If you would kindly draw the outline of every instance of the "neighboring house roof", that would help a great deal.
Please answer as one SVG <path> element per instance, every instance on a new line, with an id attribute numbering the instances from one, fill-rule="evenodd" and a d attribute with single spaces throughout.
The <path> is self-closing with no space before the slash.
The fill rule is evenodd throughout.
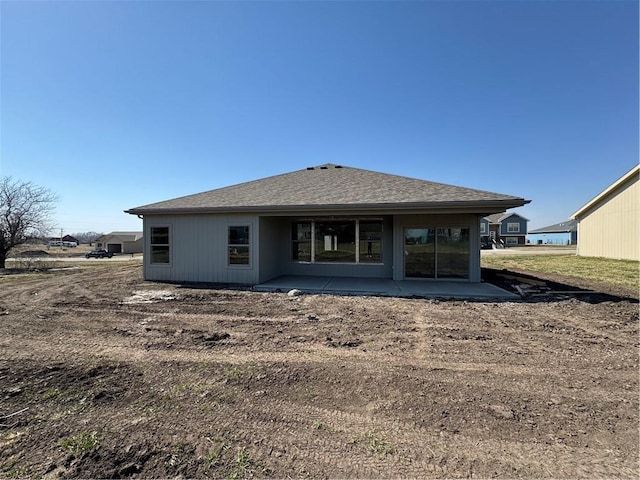
<path id="1" fill-rule="evenodd" d="M 607 201 L 616 194 L 618 190 L 634 177 L 640 175 L 640 165 L 636 165 L 636 166 L 591 200 L 572 215 L 571 218 L 579 220 L 590 212 L 590 210 L 602 202 Z"/>
<path id="2" fill-rule="evenodd" d="M 64 241 L 80 243 L 78 239 L 70 235 L 66 235 L 61 239 Z"/>
<path id="3" fill-rule="evenodd" d="M 567 221 L 544 227 L 536 229 L 529 231 L 529 234 L 544 233 L 558 233 L 573 232 L 577 231 L 577 220 L 567 220 Z"/>
<path id="4" fill-rule="evenodd" d="M 512 216 L 517 216 L 521 218 L 526 221 L 530 220 L 526 218 L 513 212 L 507 212 L 505 213 L 499 213 L 491 215 L 484 217 L 486 219 L 491 223 L 494 224 L 501 224 L 503 221 Z"/>
<path id="5" fill-rule="evenodd" d="M 530 201 L 523 198 L 382 173 L 361 169 L 331 164 L 318 166 L 196 194 L 134 208 L 125 212 L 133 214 L 223 212 L 242 211 L 271 211 L 322 210 L 331 209 L 344 210 L 358 208 L 362 209 L 403 208 L 449 208 L 473 206 L 477 208 L 486 208 L 487 212 L 522 206 Z"/>
<path id="6" fill-rule="evenodd" d="M 99 237 L 96 241 L 103 241 L 108 238 L 110 239 L 115 237 L 117 239 L 123 242 L 136 241 L 143 237 L 143 232 L 120 232 L 116 231 L 108 234 L 103 235 Z"/>

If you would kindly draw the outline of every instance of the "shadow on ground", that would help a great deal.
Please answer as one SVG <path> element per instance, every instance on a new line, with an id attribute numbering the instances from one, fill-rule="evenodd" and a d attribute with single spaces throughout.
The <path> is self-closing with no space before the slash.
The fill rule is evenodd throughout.
<path id="1" fill-rule="evenodd" d="M 587 287 L 583 285 L 583 281 L 562 280 L 539 276 L 533 274 L 501 269 L 482 268 L 482 280 L 495 285 L 505 290 L 519 294 L 525 302 L 549 302 L 565 300 L 569 298 L 574 298 L 580 301 L 593 304 L 607 302 L 625 302 L 638 303 L 639 299 L 623 289 L 607 292 L 595 285 Z"/>

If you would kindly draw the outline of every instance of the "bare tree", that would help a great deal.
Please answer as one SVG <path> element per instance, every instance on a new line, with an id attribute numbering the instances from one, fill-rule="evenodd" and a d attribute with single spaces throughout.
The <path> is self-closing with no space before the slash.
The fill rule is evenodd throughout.
<path id="1" fill-rule="evenodd" d="M 46 188 L 37 186 L 29 182 L 14 180 L 10 177 L 1 177 L 0 182 L 0 268 L 5 268 L 6 259 L 9 252 L 12 248 L 24 244 L 32 238 L 47 235 L 51 228 L 51 217 L 58 197 Z"/>

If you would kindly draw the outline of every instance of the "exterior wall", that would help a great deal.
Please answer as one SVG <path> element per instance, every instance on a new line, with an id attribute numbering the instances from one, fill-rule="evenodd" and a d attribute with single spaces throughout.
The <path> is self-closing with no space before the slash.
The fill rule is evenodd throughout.
<path id="1" fill-rule="evenodd" d="M 553 233 L 543 233 L 527 234 L 527 242 L 533 245 L 575 245 L 577 241 L 577 232 L 557 232 Z"/>
<path id="2" fill-rule="evenodd" d="M 516 214 L 514 214 L 503 220 L 500 226 L 499 233 L 500 237 L 508 237 L 525 236 L 527 233 L 527 220 L 523 218 Z M 519 226 L 519 232 L 508 232 L 508 223 L 517 223 Z"/>
<path id="3" fill-rule="evenodd" d="M 481 217 L 480 222 L 480 235 L 483 237 L 489 237 L 489 230 L 490 232 L 489 225 L 490 225 L 489 221 Z M 484 226 L 484 231 L 482 228 L 483 224 Z"/>
<path id="4" fill-rule="evenodd" d="M 144 256 L 144 279 L 149 280 L 184 282 L 200 282 L 253 284 L 258 283 L 259 248 L 258 250 L 259 224 L 257 215 L 222 215 L 203 214 L 199 215 L 145 215 L 143 223 L 145 252 L 150 252 L 150 228 L 168 226 L 170 238 L 170 264 L 151 265 L 149 253 Z M 228 226 L 248 225 L 250 229 L 250 266 L 228 266 Z"/>
<path id="5" fill-rule="evenodd" d="M 480 216 L 471 214 L 467 215 L 462 214 L 458 215 L 398 215 L 394 216 L 394 244 L 396 247 L 394 250 L 394 259 L 393 280 L 405 280 L 404 267 L 404 228 L 411 227 L 468 227 L 470 236 L 469 255 L 469 277 L 467 281 L 474 282 L 481 282 L 480 253 L 480 231 L 479 224 Z"/>
<path id="6" fill-rule="evenodd" d="M 285 264 L 291 257 L 286 255 L 290 250 L 291 239 L 290 224 L 290 220 L 278 217 L 260 217 L 259 222 L 259 256 L 260 260 L 259 269 L 259 282 L 261 283 L 282 275 L 285 269 Z"/>
<path id="7" fill-rule="evenodd" d="M 621 259 L 640 260 L 640 185 L 638 181 L 638 175 L 634 175 L 629 181 L 622 185 L 617 190 L 577 218 L 579 222 L 578 227 L 578 255 Z"/>
<path id="8" fill-rule="evenodd" d="M 505 247 L 517 245 L 525 245 L 526 243 L 526 237 L 523 235 L 515 235 L 511 234 L 509 235 L 501 236 L 500 238 L 503 243 Z"/>
<path id="9" fill-rule="evenodd" d="M 135 241 L 122 242 L 122 253 L 131 253 L 129 254 L 138 253 L 143 253 L 144 239 L 142 238 Z"/>
<path id="10" fill-rule="evenodd" d="M 114 253 L 142 253 L 144 245 L 144 238 L 141 238 L 135 241 L 124 241 L 119 237 L 115 235 L 106 235 L 96 240 L 96 248 L 103 248 Z"/>
<path id="11" fill-rule="evenodd" d="M 381 264 L 308 263 L 292 261 L 291 223 L 297 220 L 293 217 L 262 217 L 251 214 L 192 214 L 188 215 L 145 215 L 143 223 L 144 233 L 144 278 L 148 280 L 182 282 L 255 284 L 282 275 L 348 276 L 359 277 L 404 279 L 404 228 L 414 226 L 437 227 L 468 227 L 470 236 L 469 255 L 469 281 L 480 282 L 480 262 L 479 215 L 400 215 L 383 217 L 383 251 Z M 250 229 L 250 266 L 228 266 L 228 226 L 248 225 Z M 151 227 L 169 227 L 170 264 L 151 264 L 150 233 Z"/>

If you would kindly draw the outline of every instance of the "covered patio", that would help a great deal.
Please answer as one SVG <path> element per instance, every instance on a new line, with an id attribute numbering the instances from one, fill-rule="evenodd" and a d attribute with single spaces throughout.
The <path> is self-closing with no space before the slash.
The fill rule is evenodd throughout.
<path id="1" fill-rule="evenodd" d="M 263 292 L 287 292 L 295 288 L 305 293 L 314 293 L 352 295 L 368 295 L 402 297 L 448 298 L 467 299 L 502 300 L 515 300 L 521 297 L 489 283 L 475 283 L 455 281 L 436 281 L 400 280 L 373 278 L 350 277 L 284 275 L 254 286 L 253 290 Z"/>

